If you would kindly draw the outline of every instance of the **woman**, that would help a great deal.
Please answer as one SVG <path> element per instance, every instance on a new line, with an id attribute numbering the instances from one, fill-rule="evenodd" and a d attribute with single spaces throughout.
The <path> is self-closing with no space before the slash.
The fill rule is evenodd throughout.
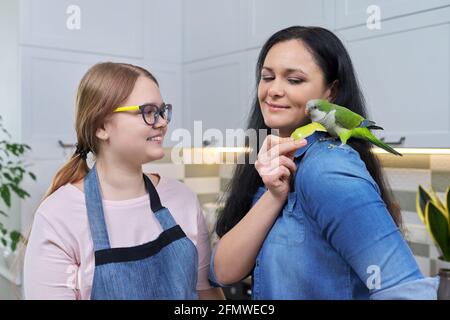
<path id="1" fill-rule="evenodd" d="M 318 27 L 290 27 L 272 35 L 261 49 L 257 65 L 257 94 L 251 114 L 249 129 L 278 129 L 280 137 L 269 135 L 260 149 L 255 164 L 238 165 L 230 185 L 229 196 L 216 227 L 220 240 L 213 254 L 209 280 L 219 285 L 232 284 L 252 274 L 252 298 L 258 299 L 436 299 L 437 279 L 423 277 L 399 229 L 401 222 L 400 212 L 384 182 L 380 166 L 367 143 L 362 141 L 351 141 L 349 146 L 344 146 L 324 133 L 316 133 L 307 138 L 307 146 L 302 146 L 288 138 L 294 129 L 310 122 L 305 111 L 307 100 L 321 98 L 349 107 L 353 111 L 365 116 L 364 103 L 349 56 L 342 43 L 333 33 Z M 239 259 L 234 258 L 239 251 Z"/>
<path id="2" fill-rule="evenodd" d="M 57 173 L 50 188 L 36 213 L 25 257 L 24 275 L 25 297 L 31 299 L 177 299 L 222 298 L 222 292 L 211 287 L 207 281 L 210 253 L 208 234 L 196 195 L 178 181 L 153 174 L 143 174 L 141 165 L 164 157 L 162 144 L 171 116 L 171 105 L 163 103 L 157 81 L 147 70 L 133 65 L 118 63 L 101 63 L 92 67 L 82 79 L 78 90 L 76 119 L 77 149 L 70 159 Z M 90 151 L 95 155 L 95 163 L 90 170 L 85 159 Z"/>

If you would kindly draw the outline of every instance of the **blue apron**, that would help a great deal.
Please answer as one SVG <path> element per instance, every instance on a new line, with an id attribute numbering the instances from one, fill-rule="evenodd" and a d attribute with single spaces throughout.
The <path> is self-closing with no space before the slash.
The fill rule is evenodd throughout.
<path id="1" fill-rule="evenodd" d="M 114 299 L 198 299 L 196 288 L 197 278 L 198 254 L 195 246 L 175 221 L 169 210 L 161 205 L 159 196 L 150 179 L 144 173 L 143 175 L 146 187 L 149 194 L 151 211 L 149 214 L 154 214 L 162 227 L 163 231 L 155 240 L 133 247 L 111 248 L 105 222 L 100 189 L 95 164 L 85 178 L 84 184 L 85 198 L 89 223 L 95 252 L 95 267 L 91 295 L 91 299 L 109 300 Z"/>

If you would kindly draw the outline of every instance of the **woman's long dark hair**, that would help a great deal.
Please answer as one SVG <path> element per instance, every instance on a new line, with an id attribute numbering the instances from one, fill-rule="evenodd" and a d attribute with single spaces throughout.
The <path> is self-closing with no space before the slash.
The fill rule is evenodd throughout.
<path id="1" fill-rule="evenodd" d="M 364 117 L 367 117 L 364 98 L 359 87 L 355 72 L 349 55 L 339 38 L 331 32 L 321 27 L 312 27 L 294 26 L 279 31 L 271 36 L 263 46 L 259 55 L 256 67 L 256 86 L 260 83 L 261 72 L 267 53 L 275 44 L 291 40 L 299 40 L 308 48 L 324 75 L 325 84 L 329 87 L 337 80 L 338 86 L 333 102 L 345 106 Z M 217 236 L 221 237 L 238 223 L 250 209 L 255 192 L 264 183 L 253 165 L 247 161 L 243 164 L 237 165 L 232 179 L 227 188 L 227 197 L 224 208 L 218 218 L 216 229 Z M 348 144 L 356 150 L 365 164 L 369 172 L 380 188 L 381 195 L 396 225 L 401 227 L 401 215 L 399 206 L 394 200 L 391 192 L 383 176 L 380 164 L 377 159 L 371 151 L 371 146 L 368 142 L 358 139 L 350 139 Z M 265 125 L 257 95 L 255 96 L 248 123 L 248 129 L 266 129 L 270 133 L 270 129 Z M 262 145 L 259 140 L 257 146 Z"/>

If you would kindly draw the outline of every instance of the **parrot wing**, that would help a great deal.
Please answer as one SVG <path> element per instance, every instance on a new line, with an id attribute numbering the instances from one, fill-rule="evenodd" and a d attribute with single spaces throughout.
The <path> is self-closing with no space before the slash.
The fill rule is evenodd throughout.
<path id="1" fill-rule="evenodd" d="M 375 122 L 367 119 L 364 119 L 359 126 L 360 127 L 365 127 L 369 129 L 376 130 L 385 130 L 382 127 L 378 126 L 377 126 Z"/>
<path id="2" fill-rule="evenodd" d="M 365 119 L 365 118 L 354 112 L 344 107 L 340 106 L 336 106 L 335 119 L 336 123 L 342 127 L 350 130 L 355 128 L 359 126 Z"/>

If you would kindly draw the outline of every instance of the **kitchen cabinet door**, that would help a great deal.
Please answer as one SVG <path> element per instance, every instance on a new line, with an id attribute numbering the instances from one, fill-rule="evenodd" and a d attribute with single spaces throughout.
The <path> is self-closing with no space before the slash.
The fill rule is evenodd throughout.
<path id="1" fill-rule="evenodd" d="M 186 110 L 187 127 L 193 137 L 194 135 L 194 121 L 201 121 L 202 131 L 204 132 L 209 129 L 214 129 L 220 131 L 225 137 L 226 129 L 236 129 L 245 127 L 245 121 L 250 107 L 248 104 L 248 78 L 247 57 L 245 52 L 218 57 L 184 65 L 184 106 Z M 204 139 L 197 136 L 197 140 L 192 139 L 192 145 L 197 147 L 201 145 Z M 214 146 L 225 146 L 225 141 L 218 141 Z"/>
<path id="2" fill-rule="evenodd" d="M 367 101 L 370 117 L 386 130 L 376 132 L 388 142 L 403 142 L 398 146 L 407 147 L 450 147 L 450 7 L 442 9 L 430 11 L 383 22 L 382 30 L 369 30 L 365 27 L 352 28 L 338 33 L 344 40 L 352 58 Z"/>
<path id="3" fill-rule="evenodd" d="M 245 27 L 244 20 L 246 15 L 245 10 L 246 1 L 238 0 L 229 0 L 225 1 L 217 0 L 196 0 L 194 1 L 188 1 L 183 5 L 184 19 L 183 27 L 184 39 L 184 52 L 185 62 L 191 62 L 199 59 L 227 54 L 233 52 L 243 49 L 245 37 Z"/>
<path id="4" fill-rule="evenodd" d="M 145 0 L 145 26 L 144 37 L 145 59 L 148 60 L 166 63 L 176 63 L 181 64 L 183 60 L 183 27 L 182 23 L 183 15 L 183 0 Z"/>
<path id="5" fill-rule="evenodd" d="M 358 25 L 365 25 L 371 15 L 379 13 L 381 19 L 390 19 L 394 17 L 404 16 L 450 5 L 450 0 L 429 0 L 425 1 L 421 0 L 336 0 L 336 29 L 340 29 Z"/>
<path id="6" fill-rule="evenodd" d="M 144 31 L 148 25 L 145 14 L 146 10 L 146 0 L 131 0 L 126 2 L 119 0 L 79 0 L 75 2 L 71 0 L 20 0 L 20 17 L 21 31 L 20 38 L 21 44 L 86 52 L 130 57 L 135 58 L 142 58 L 144 54 Z"/>
<path id="7" fill-rule="evenodd" d="M 330 29 L 334 29 L 334 0 L 284 0 L 280 1 L 264 0 L 246 0 L 248 7 L 247 11 L 250 13 L 247 19 L 248 35 L 247 47 L 259 47 L 275 32 L 287 27 L 295 25 L 301 25 L 306 26 L 310 25 L 321 26 Z"/>
<path id="8" fill-rule="evenodd" d="M 247 59 L 247 89 L 248 93 L 246 97 L 248 105 L 251 106 L 257 94 L 257 90 L 256 67 L 258 58 L 261 48 L 257 48 L 250 50 L 246 51 Z"/>

